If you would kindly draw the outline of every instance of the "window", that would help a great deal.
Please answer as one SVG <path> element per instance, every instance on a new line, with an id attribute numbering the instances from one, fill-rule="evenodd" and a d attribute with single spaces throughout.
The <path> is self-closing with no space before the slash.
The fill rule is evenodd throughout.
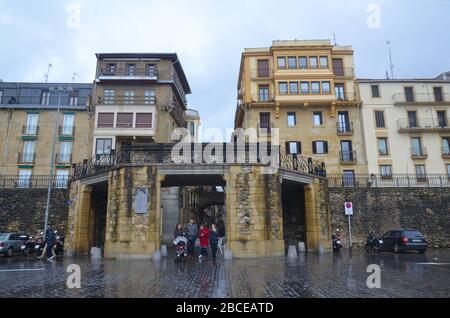
<path id="1" fill-rule="evenodd" d="M 371 85 L 371 89 L 372 97 L 375 98 L 381 97 L 380 96 L 380 94 L 379 85 Z"/>
<path id="2" fill-rule="evenodd" d="M 311 93 L 314 94 L 320 94 L 320 82 L 311 82 Z"/>
<path id="3" fill-rule="evenodd" d="M 105 90 L 104 91 L 104 104 L 105 104 L 109 105 L 114 104 L 115 100 L 115 90 L 109 89 Z"/>
<path id="4" fill-rule="evenodd" d="M 27 123 L 25 131 L 26 135 L 36 135 L 38 130 L 38 126 L 39 116 L 38 114 L 28 114 L 27 117 Z"/>
<path id="5" fill-rule="evenodd" d="M 411 139 L 412 145 L 412 150 L 411 148 L 412 156 L 422 156 L 424 153 L 423 149 L 422 151 L 421 138 L 419 137 L 414 137 Z"/>
<path id="6" fill-rule="evenodd" d="M 288 92 L 287 82 L 279 82 L 279 92 L 281 95 L 285 95 L 289 93 Z"/>
<path id="7" fill-rule="evenodd" d="M 313 122 L 314 126 L 321 126 L 323 125 L 323 121 L 322 112 L 318 111 L 317 112 L 313 112 Z"/>
<path id="8" fill-rule="evenodd" d="M 289 58 L 288 56 L 288 68 L 291 69 L 296 69 L 297 67 L 297 59 L 294 55 L 294 57 L 290 56 Z"/>
<path id="9" fill-rule="evenodd" d="M 375 120 L 376 128 L 385 128 L 385 122 L 384 115 L 384 111 L 376 111 L 374 112 L 375 116 Z"/>
<path id="10" fill-rule="evenodd" d="M 62 135 L 73 135 L 74 125 L 74 120 L 75 116 L 72 114 L 64 114 L 63 118 Z"/>
<path id="11" fill-rule="evenodd" d="M 24 141 L 23 147 L 23 151 L 21 163 L 34 163 L 35 153 L 35 141 Z"/>
<path id="12" fill-rule="evenodd" d="M 301 82 L 300 85 L 301 93 L 304 94 L 308 94 L 310 93 L 309 82 Z"/>
<path id="13" fill-rule="evenodd" d="M 115 74 L 116 70 L 116 64 L 114 63 L 109 63 L 107 64 L 106 73 L 113 75 Z"/>
<path id="14" fill-rule="evenodd" d="M 447 127 L 447 118 L 446 111 L 437 111 L 438 123 L 439 127 L 443 128 Z"/>
<path id="15" fill-rule="evenodd" d="M 287 115 L 288 126 L 291 127 L 296 126 L 296 113 L 294 112 L 288 112 Z"/>
<path id="16" fill-rule="evenodd" d="M 259 88 L 259 101 L 262 102 L 268 102 L 269 100 L 269 86 L 267 85 L 260 85 Z"/>
<path id="17" fill-rule="evenodd" d="M 77 106 L 78 104 L 78 99 L 79 91 L 72 91 L 71 93 L 70 91 L 69 98 L 69 105 L 72 106 Z"/>
<path id="18" fill-rule="evenodd" d="M 409 128 L 414 128 L 418 127 L 417 115 L 416 111 L 409 111 L 407 112 L 408 118 Z"/>
<path id="19" fill-rule="evenodd" d="M 21 188 L 28 188 L 31 186 L 31 182 L 32 170 L 30 169 L 19 169 L 19 185 L 17 185 Z"/>
<path id="20" fill-rule="evenodd" d="M 134 104 L 134 100 L 135 92 L 134 90 L 124 90 L 124 104 L 128 105 L 133 104 Z"/>
<path id="21" fill-rule="evenodd" d="M 352 142 L 348 140 L 345 140 L 341 141 L 341 161 L 344 162 L 352 162 L 356 160 L 353 150 L 352 146 Z"/>
<path id="22" fill-rule="evenodd" d="M 117 113 L 117 120 L 116 127 L 119 128 L 132 128 L 133 126 L 133 113 Z"/>
<path id="23" fill-rule="evenodd" d="M 298 86 L 298 82 L 290 82 L 289 84 L 290 90 L 290 94 L 297 94 L 299 93 Z"/>
<path id="24" fill-rule="evenodd" d="M 3 96 L 3 92 L 4 91 L 0 90 L 0 104 L 2 104 Z"/>
<path id="25" fill-rule="evenodd" d="M 127 76 L 135 76 L 136 74 L 135 75 L 136 69 L 136 64 L 127 64 L 126 68 L 127 72 Z"/>
<path id="26" fill-rule="evenodd" d="M 450 180 L 450 164 L 447 164 L 446 167 L 447 171 L 447 175 Z"/>
<path id="27" fill-rule="evenodd" d="M 313 154 L 327 154 L 328 152 L 328 142 L 326 141 L 315 141 L 312 143 L 313 149 Z"/>
<path id="28" fill-rule="evenodd" d="M 318 62 L 317 57 L 309 57 L 309 67 L 313 69 L 319 68 L 318 67 Z"/>
<path id="29" fill-rule="evenodd" d="M 278 57 L 277 60 L 278 68 L 281 69 L 286 69 L 286 58 L 284 57 Z"/>
<path id="30" fill-rule="evenodd" d="M 343 186 L 346 187 L 353 187 L 356 185 L 355 174 L 354 170 L 344 170 L 343 173 Z"/>
<path id="31" fill-rule="evenodd" d="M 195 137 L 195 124 L 194 122 L 190 122 L 189 124 L 189 128 L 191 137 Z"/>
<path id="32" fill-rule="evenodd" d="M 405 97 L 406 102 L 412 102 L 414 101 L 413 88 L 414 87 L 404 87 Z"/>
<path id="33" fill-rule="evenodd" d="M 415 168 L 417 181 L 425 181 L 426 179 L 426 170 L 425 165 L 421 165 L 423 164 L 419 165 L 415 165 Z"/>
<path id="34" fill-rule="evenodd" d="M 57 169 L 56 174 L 56 187 L 59 188 L 67 188 L 68 184 L 69 176 L 69 170 L 67 169 Z"/>
<path id="35" fill-rule="evenodd" d="M 112 139 L 106 138 L 108 139 L 101 138 L 96 140 L 96 155 L 101 155 L 108 154 L 111 152 L 112 146 Z"/>
<path id="36" fill-rule="evenodd" d="M 136 128 L 152 128 L 152 113 L 136 113 Z"/>
<path id="37" fill-rule="evenodd" d="M 341 101 L 346 99 L 345 96 L 345 85 L 340 83 L 341 84 L 335 84 L 335 91 L 336 99 Z"/>
<path id="38" fill-rule="evenodd" d="M 155 96 L 155 91 L 152 89 L 148 89 L 150 90 L 145 90 L 144 95 L 144 103 L 147 105 L 151 105 L 155 104 L 156 99 Z"/>
<path id="39" fill-rule="evenodd" d="M 258 60 L 258 77 L 261 78 L 265 78 L 269 77 L 269 60 Z"/>
<path id="40" fill-rule="evenodd" d="M 68 142 L 64 141 L 66 142 L 61 142 L 60 147 L 59 157 L 57 161 L 57 163 L 70 163 L 71 161 L 72 146 L 72 142 Z"/>
<path id="41" fill-rule="evenodd" d="M 49 91 L 42 91 L 41 96 L 41 105 L 49 105 L 50 101 L 50 99 L 51 95 Z"/>
<path id="42" fill-rule="evenodd" d="M 436 103 L 437 102 L 443 102 L 443 100 L 442 87 L 434 87 L 433 90 Z"/>
<path id="43" fill-rule="evenodd" d="M 301 142 L 292 141 L 286 143 L 286 153 L 292 155 L 302 154 L 301 153 Z"/>
<path id="44" fill-rule="evenodd" d="M 330 94 L 331 92 L 331 87 L 330 82 L 322 82 L 322 93 L 325 94 Z"/>
<path id="45" fill-rule="evenodd" d="M 338 132 L 341 133 L 348 133 L 352 132 L 352 128 L 350 122 L 349 114 L 348 111 L 339 111 L 338 114 Z"/>
<path id="46" fill-rule="evenodd" d="M 381 178 L 385 179 L 389 179 L 392 178 L 392 166 L 390 165 L 380 165 L 380 172 Z"/>
<path id="47" fill-rule="evenodd" d="M 146 67 L 146 76 L 154 77 L 157 76 L 157 69 L 156 64 L 147 64 Z"/>
<path id="48" fill-rule="evenodd" d="M 388 147 L 387 138 L 382 137 L 384 138 L 379 138 L 377 139 L 378 143 L 378 151 L 380 156 L 387 156 L 388 154 Z"/>
<path id="49" fill-rule="evenodd" d="M 449 156 L 450 154 L 450 137 L 443 137 L 442 140 L 442 154 L 446 156 Z"/>
<path id="50" fill-rule="evenodd" d="M 332 59 L 333 70 L 333 74 L 336 76 L 344 76 L 344 70 L 343 63 L 343 59 Z"/>
<path id="51" fill-rule="evenodd" d="M 308 67 L 307 57 L 306 56 L 303 56 L 299 57 L 299 67 L 302 69 L 307 69 Z"/>
<path id="52" fill-rule="evenodd" d="M 328 57 L 326 56 L 321 56 L 320 59 L 320 68 L 324 69 L 328 69 Z"/>
<path id="53" fill-rule="evenodd" d="M 97 127 L 100 128 L 113 128 L 114 126 L 114 113 L 98 113 L 98 120 Z"/>

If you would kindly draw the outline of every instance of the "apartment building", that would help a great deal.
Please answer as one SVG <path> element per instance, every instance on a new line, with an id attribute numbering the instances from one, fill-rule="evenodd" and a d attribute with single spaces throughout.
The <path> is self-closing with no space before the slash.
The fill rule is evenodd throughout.
<path id="1" fill-rule="evenodd" d="M 108 152 L 112 149 L 118 149 L 131 142 L 154 142 L 161 143 L 173 141 L 171 137 L 173 129 L 180 127 L 188 128 L 186 119 L 187 103 L 186 95 L 192 92 L 178 57 L 176 53 L 108 53 L 106 54 L 97 54 L 97 68 L 94 88 L 95 122 L 92 151 L 92 155 L 100 155 Z"/>
<path id="2" fill-rule="evenodd" d="M 25 187 L 32 186 L 29 182 L 32 176 L 49 176 L 53 162 L 55 168 L 54 175 L 66 178 L 70 175 L 72 163 L 81 161 L 88 156 L 88 145 L 90 141 L 89 122 L 92 115 L 92 109 L 90 99 L 93 84 L 75 83 L 36 83 L 0 82 L 0 176 L 18 176 Z M 55 143 L 55 156 L 52 158 L 52 147 Z"/>
<path id="3" fill-rule="evenodd" d="M 445 174 L 450 176 L 450 126 L 449 122 L 450 104 L 450 72 L 440 74 L 437 78 L 421 79 L 359 79 L 360 94 L 363 101 L 362 115 L 369 173 L 378 174 L 388 179 L 394 174 L 415 174 L 418 180 L 427 181 L 426 174 Z"/>
<path id="4" fill-rule="evenodd" d="M 332 46 L 329 40 L 295 40 L 291 41 L 273 41 L 271 47 L 245 49 L 242 56 L 238 82 L 238 104 L 235 117 L 235 128 L 256 128 L 259 136 L 273 141 L 272 136 L 273 128 L 278 128 L 282 152 L 311 158 L 325 162 L 328 174 L 346 174 L 350 179 L 353 175 L 367 172 L 360 121 L 360 108 L 361 104 L 356 87 L 352 46 Z"/>

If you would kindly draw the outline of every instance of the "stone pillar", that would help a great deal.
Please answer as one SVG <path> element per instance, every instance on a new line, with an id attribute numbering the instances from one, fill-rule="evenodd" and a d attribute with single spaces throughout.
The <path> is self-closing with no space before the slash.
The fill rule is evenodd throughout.
<path id="1" fill-rule="evenodd" d="M 74 241 L 73 244 L 75 254 L 89 254 L 90 250 L 90 231 L 91 209 L 91 203 L 92 187 L 82 185 L 78 187 L 78 191 L 76 207 L 76 216 L 74 220 Z"/>
<path id="2" fill-rule="evenodd" d="M 160 246 L 163 238 L 163 214 L 161 198 L 161 193 L 162 183 L 163 183 L 165 179 L 165 175 L 157 175 L 155 187 L 155 198 L 156 204 L 155 208 L 156 214 L 156 229 L 155 229 L 157 244 L 158 248 Z"/>
<path id="3" fill-rule="evenodd" d="M 320 238 L 319 217 L 318 208 L 316 200 L 317 193 L 316 195 L 317 188 L 314 183 L 305 186 L 305 208 L 306 230 L 306 246 L 309 251 L 317 251 L 319 247 L 320 243 Z"/>

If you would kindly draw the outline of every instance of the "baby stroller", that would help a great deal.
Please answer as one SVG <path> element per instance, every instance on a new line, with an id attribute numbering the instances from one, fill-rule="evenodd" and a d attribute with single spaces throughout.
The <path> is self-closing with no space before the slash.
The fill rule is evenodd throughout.
<path id="1" fill-rule="evenodd" d="M 187 253 L 186 252 L 186 248 L 188 241 L 186 237 L 184 236 L 179 236 L 174 240 L 173 244 L 175 245 L 176 249 L 176 254 L 175 263 L 184 263 L 186 260 Z"/>

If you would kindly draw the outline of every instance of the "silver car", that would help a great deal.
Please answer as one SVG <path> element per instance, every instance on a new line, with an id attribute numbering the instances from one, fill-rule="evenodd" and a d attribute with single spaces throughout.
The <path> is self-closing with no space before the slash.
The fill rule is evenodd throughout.
<path id="1" fill-rule="evenodd" d="M 21 235 L 17 233 L 0 233 L 0 254 L 4 254 L 5 256 L 10 257 L 15 253 L 21 252 L 21 248 L 23 244 L 23 240 L 21 239 Z"/>

